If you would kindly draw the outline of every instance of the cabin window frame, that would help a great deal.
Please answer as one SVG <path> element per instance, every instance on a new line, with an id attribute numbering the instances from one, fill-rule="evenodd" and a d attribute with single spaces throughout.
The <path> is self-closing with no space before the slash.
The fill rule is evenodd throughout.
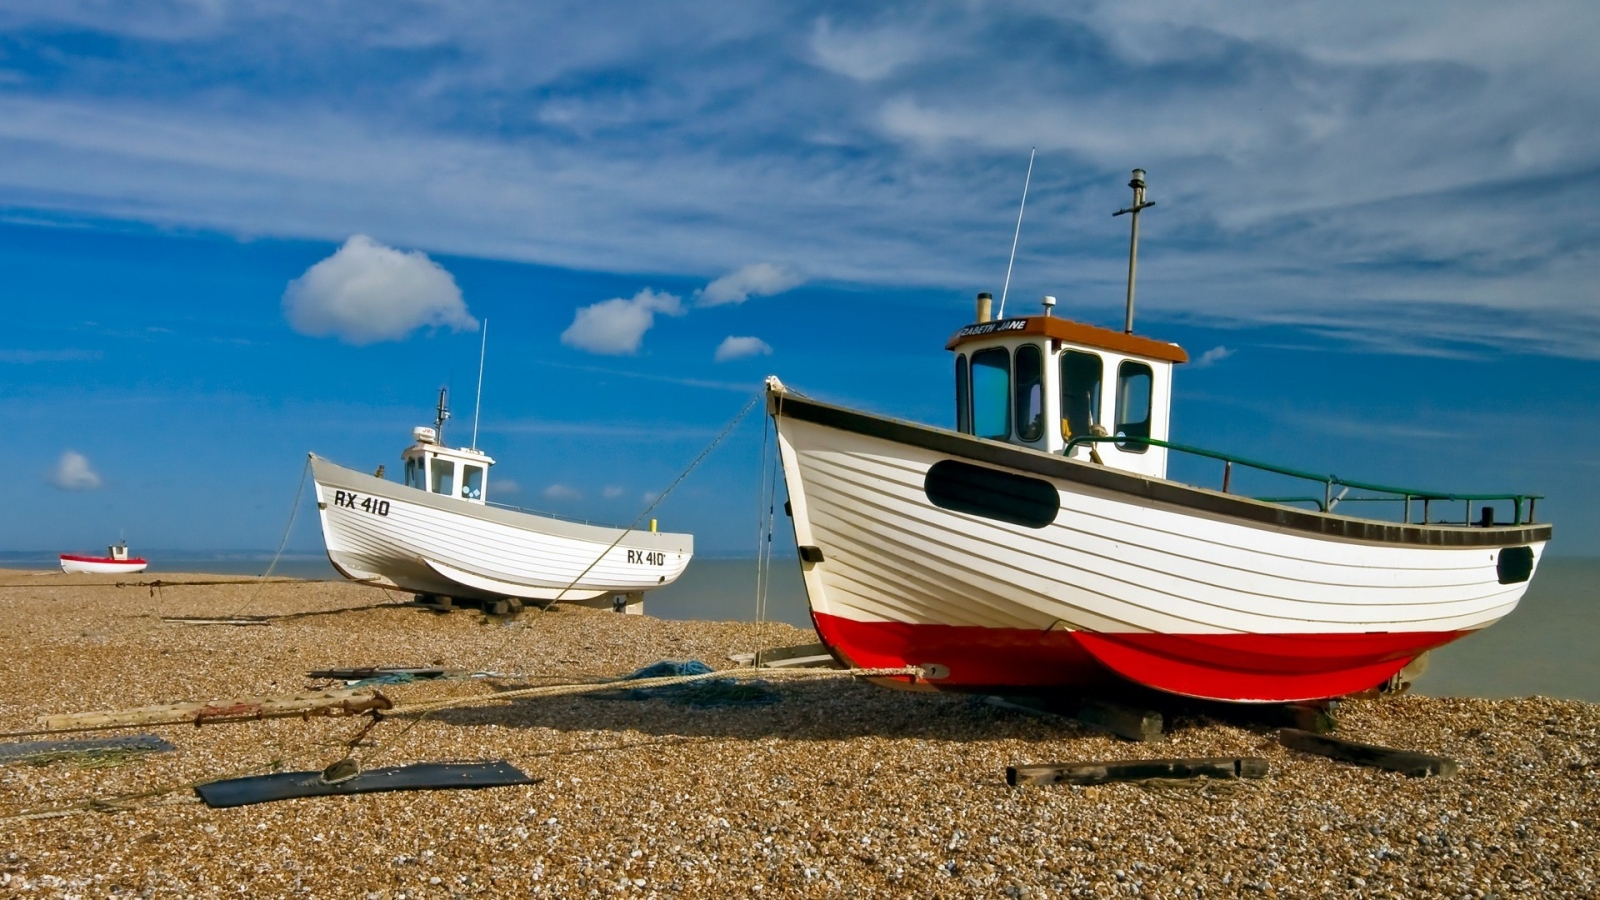
<path id="1" fill-rule="evenodd" d="M 1045 353 L 1043 348 L 1034 342 L 1017 345 L 1012 354 L 1012 374 L 1011 383 L 1013 403 L 1012 418 L 1014 424 L 1012 430 L 1019 442 L 1035 443 L 1044 438 L 1046 413 L 1045 390 Z M 1025 355 L 1033 357 L 1033 377 L 1030 384 L 1024 381 L 1022 362 Z M 1031 406 L 1035 413 L 1032 417 L 1027 416 Z"/>
<path id="2" fill-rule="evenodd" d="M 956 430 L 961 433 L 973 434 L 970 376 L 968 360 L 965 353 L 957 354 L 956 365 Z"/>
<path id="3" fill-rule="evenodd" d="M 484 502 L 486 495 L 487 466 L 475 463 L 465 462 L 461 464 L 461 473 L 459 491 L 459 496 L 463 499 L 476 502 Z M 476 475 L 476 484 L 474 484 L 474 475 Z"/>
<path id="4" fill-rule="evenodd" d="M 430 459 L 429 472 L 430 492 L 442 496 L 454 496 L 457 481 L 456 474 L 457 462 L 443 457 L 435 456 Z M 442 473 L 444 480 L 440 480 Z"/>
<path id="5" fill-rule="evenodd" d="M 1106 359 L 1101 353 L 1067 346 L 1062 352 L 1059 359 L 1060 381 L 1059 386 L 1062 439 L 1068 441 L 1075 437 L 1087 436 L 1093 433 L 1093 428 L 1102 424 L 1102 408 L 1104 394 Z M 1068 366 L 1076 358 L 1091 360 L 1095 363 L 1095 374 L 1087 399 L 1087 409 L 1083 410 L 1087 418 L 1081 432 L 1073 426 L 1073 411 L 1069 405 L 1072 398 L 1068 392 L 1077 390 L 1076 380 L 1069 375 Z"/>
<path id="6" fill-rule="evenodd" d="M 1117 393 L 1115 398 L 1114 435 L 1119 438 L 1151 438 L 1154 428 L 1155 375 L 1153 366 L 1146 362 L 1133 359 L 1124 359 L 1117 366 Z M 1130 384 L 1142 377 L 1145 383 L 1143 420 L 1127 419 Z M 1131 453 L 1146 453 L 1150 445 L 1141 441 L 1117 440 L 1116 447 L 1120 450 Z M 1130 431 L 1128 426 L 1142 426 L 1142 433 Z"/>
<path id="7" fill-rule="evenodd" d="M 972 384 L 969 394 L 972 405 L 972 435 L 992 440 L 1008 441 L 1013 433 L 1012 412 L 1012 356 L 1009 346 L 993 346 L 973 352 L 969 365 Z M 980 358 L 1002 355 L 1005 361 L 1003 368 L 985 364 L 983 369 L 1001 372 L 1005 379 L 1002 389 L 994 392 L 998 404 L 1004 415 L 1004 429 L 1001 434 L 980 433 L 979 426 L 980 399 L 978 395 L 978 372 Z M 992 409 L 985 407 L 981 408 L 992 413 Z"/>

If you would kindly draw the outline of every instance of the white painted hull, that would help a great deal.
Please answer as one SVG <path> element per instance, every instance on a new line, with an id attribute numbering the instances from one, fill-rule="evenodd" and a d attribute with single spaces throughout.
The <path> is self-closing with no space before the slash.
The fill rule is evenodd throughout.
<path id="1" fill-rule="evenodd" d="M 816 548 L 821 561 L 801 563 L 810 602 L 823 638 L 858 665 L 937 664 L 951 671 L 944 685 L 969 687 L 1075 685 L 1111 672 L 1167 691 L 1232 700 L 1289 700 L 1331 696 L 1379 685 L 1422 651 L 1496 622 L 1515 608 L 1528 582 L 1501 583 L 1498 556 L 1506 546 L 1529 547 L 1535 566 L 1549 528 L 1453 529 L 1413 527 L 1413 536 L 1387 541 L 1360 519 L 1290 510 L 1157 479 L 1110 474 L 1095 465 L 809 402 L 805 416 L 792 415 L 796 403 L 782 394 L 774 402 L 798 545 Z M 931 467 L 947 459 L 1050 483 L 1060 507 L 1042 528 L 939 507 L 925 488 Z M 1429 545 L 1428 540 L 1477 542 L 1459 546 Z"/>
<path id="2" fill-rule="evenodd" d="M 63 572 L 70 574 L 78 573 L 97 574 L 133 574 L 143 572 L 149 563 L 141 559 L 121 561 L 112 559 L 93 559 L 62 556 L 59 561 Z"/>
<path id="3" fill-rule="evenodd" d="M 346 577 L 421 593 L 472 599 L 519 598 L 533 600 L 581 601 L 650 590 L 673 582 L 683 571 L 693 554 L 693 536 L 600 527 L 490 507 L 424 492 L 336 465 L 312 455 L 313 472 L 322 527 L 330 561 Z"/>

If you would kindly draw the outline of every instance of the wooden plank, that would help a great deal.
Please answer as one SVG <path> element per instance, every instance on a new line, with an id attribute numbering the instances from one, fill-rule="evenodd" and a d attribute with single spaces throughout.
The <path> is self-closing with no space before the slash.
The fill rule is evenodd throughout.
<path id="1" fill-rule="evenodd" d="M 1397 749 L 1357 742 L 1297 729 L 1285 729 L 1279 730 L 1279 741 L 1285 747 L 1342 761 L 1399 772 L 1409 777 L 1448 777 L 1459 771 L 1458 763 L 1448 758 L 1420 752 Z"/>
<path id="2" fill-rule="evenodd" d="M 1082 723 L 1109 731 L 1118 736 L 1131 741 L 1146 742 L 1161 740 L 1164 736 L 1163 715 L 1159 712 L 1102 700 L 1087 700 L 1080 706 L 1076 717 Z"/>
<path id="3" fill-rule="evenodd" d="M 1224 779 L 1265 777 L 1269 771 L 1267 760 L 1255 757 L 1213 757 L 1102 761 L 1012 766 L 1006 769 L 1007 784 L 1014 786 L 1025 784 L 1057 784 L 1090 785 L 1151 779 L 1185 779 L 1205 777 Z"/>
<path id="4" fill-rule="evenodd" d="M 197 725 L 283 717 L 338 716 L 392 708 L 392 703 L 380 693 L 345 690 L 336 690 L 302 694 L 259 697 L 231 700 L 173 703 L 126 709 L 57 715 L 40 717 L 36 721 L 43 729 L 54 730 L 88 729 L 122 726 L 190 723 Z"/>

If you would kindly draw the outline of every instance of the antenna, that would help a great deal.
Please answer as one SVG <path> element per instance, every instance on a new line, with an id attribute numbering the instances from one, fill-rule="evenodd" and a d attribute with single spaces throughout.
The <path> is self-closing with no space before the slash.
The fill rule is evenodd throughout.
<path id="1" fill-rule="evenodd" d="M 441 386 L 436 413 L 436 420 L 435 427 L 437 440 L 440 445 L 444 446 L 444 435 L 443 428 L 444 422 L 450 418 L 450 414 L 447 404 L 448 386 Z"/>
<path id="2" fill-rule="evenodd" d="M 1125 333 L 1131 334 L 1133 329 L 1134 304 L 1138 237 L 1138 221 L 1140 211 L 1155 205 L 1154 201 L 1145 202 L 1145 169 L 1134 168 L 1129 185 L 1133 190 L 1133 205 L 1114 213 L 1113 217 L 1132 213 L 1129 264 L 1129 271 L 1127 285 L 1125 323 Z"/>
<path id="3" fill-rule="evenodd" d="M 478 433 L 479 417 L 481 410 L 481 398 L 483 379 L 484 361 L 486 353 L 487 329 L 487 320 L 486 317 L 483 321 L 483 332 L 480 353 L 480 364 L 478 376 L 477 393 L 474 415 L 474 422 L 471 449 L 476 450 L 476 441 Z"/>
<path id="4" fill-rule="evenodd" d="M 1036 148 L 1031 148 L 1029 161 L 1016 228 L 1005 280 L 1003 286 L 1001 301 L 997 318 L 1004 318 L 1005 302 L 1015 257 L 1026 200 Z"/>

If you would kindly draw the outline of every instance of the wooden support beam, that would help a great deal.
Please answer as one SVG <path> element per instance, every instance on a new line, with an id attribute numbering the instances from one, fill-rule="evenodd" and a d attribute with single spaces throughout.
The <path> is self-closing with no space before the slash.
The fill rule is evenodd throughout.
<path id="1" fill-rule="evenodd" d="M 180 724 L 214 724 L 271 718 L 352 715 L 373 710 L 392 709 L 392 702 L 381 693 L 346 690 L 336 690 L 303 694 L 260 697 L 235 700 L 191 702 L 157 705 L 128 709 L 45 716 L 35 720 L 42 728 L 51 731 L 84 730 L 141 725 Z"/>
<path id="2" fill-rule="evenodd" d="M 1008 767 L 1005 773 L 1008 785 L 1047 784 L 1094 785 L 1114 782 L 1153 779 L 1184 779 L 1204 777 L 1227 779 L 1264 777 L 1270 772 L 1266 759 L 1251 757 L 1217 757 L 1103 761 L 1072 763 L 1058 763 Z"/>
<path id="3" fill-rule="evenodd" d="M 1103 700 L 1085 700 L 1079 708 L 1076 717 L 1082 723 L 1109 731 L 1118 736 L 1131 741 L 1146 742 L 1163 739 L 1164 722 L 1162 714 L 1156 711 L 1143 709 Z"/>
<path id="4" fill-rule="evenodd" d="M 1409 777 L 1448 777 L 1456 773 L 1460 767 L 1454 760 L 1421 752 L 1402 750 L 1347 740 L 1297 729 L 1285 729 L 1279 730 L 1279 741 L 1285 747 L 1342 761 L 1399 772 Z"/>

